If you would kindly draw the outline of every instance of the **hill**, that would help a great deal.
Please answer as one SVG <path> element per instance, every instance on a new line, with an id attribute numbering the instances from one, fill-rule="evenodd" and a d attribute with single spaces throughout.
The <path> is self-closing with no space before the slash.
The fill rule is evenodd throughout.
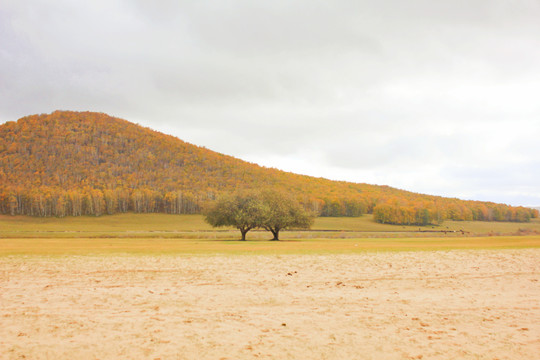
<path id="1" fill-rule="evenodd" d="M 384 223 L 422 224 L 440 221 L 446 219 L 467 220 L 525 221 L 539 214 L 531 209 L 484 202 L 468 201 L 418 194 L 383 186 L 336 181 L 300 175 L 260 166 L 187 143 L 177 138 L 102 113 L 57 111 L 50 114 L 34 115 L 0 125 L 0 213 L 41 216 L 96 215 L 133 211 L 140 212 L 197 213 L 205 203 L 214 199 L 221 193 L 241 188 L 273 187 L 294 193 L 304 206 L 324 216 L 357 216 L 365 212 L 374 213 L 376 220 Z"/>

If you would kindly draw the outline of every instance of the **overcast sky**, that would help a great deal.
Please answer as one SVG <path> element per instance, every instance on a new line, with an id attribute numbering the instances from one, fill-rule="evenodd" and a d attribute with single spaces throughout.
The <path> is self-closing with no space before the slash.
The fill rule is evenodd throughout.
<path id="1" fill-rule="evenodd" d="M 515 205 L 540 205 L 540 0 L 367 1 L 309 0 L 294 1 L 58 0 L 0 0 L 0 123 L 36 113 L 49 113 L 57 109 L 104 112 L 178 137 L 186 141 L 259 164 L 314 176 L 391 186 L 417 192 L 468 199 L 496 201 Z"/>

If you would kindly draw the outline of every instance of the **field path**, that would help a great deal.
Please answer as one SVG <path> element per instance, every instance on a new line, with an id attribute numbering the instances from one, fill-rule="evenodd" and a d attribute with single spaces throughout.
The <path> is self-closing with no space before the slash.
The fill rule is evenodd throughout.
<path id="1" fill-rule="evenodd" d="M 348 359 L 538 359 L 540 352 L 540 249 L 517 250 L 470 250 L 366 253 L 350 255 L 172 256 L 18 256 L 0 257 L 0 359 Z"/>

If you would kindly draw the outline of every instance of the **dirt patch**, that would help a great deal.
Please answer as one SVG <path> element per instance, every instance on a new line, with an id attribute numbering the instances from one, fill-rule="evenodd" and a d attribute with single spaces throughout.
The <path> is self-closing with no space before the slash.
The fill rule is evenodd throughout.
<path id="1" fill-rule="evenodd" d="M 120 358 L 173 359 L 307 359 L 450 359 L 534 359 L 540 352 L 540 249 L 498 250 L 412 252 L 387 252 L 346 255 L 216 256 L 69 256 L 57 257 L 17 256 L 0 258 L 0 359 L 97 359 Z"/>

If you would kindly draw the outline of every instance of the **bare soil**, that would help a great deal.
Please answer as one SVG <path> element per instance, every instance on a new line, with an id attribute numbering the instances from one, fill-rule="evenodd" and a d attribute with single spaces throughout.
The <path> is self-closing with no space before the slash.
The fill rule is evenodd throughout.
<path id="1" fill-rule="evenodd" d="M 540 359 L 540 249 L 515 250 L 468 250 L 370 253 L 346 255 L 261 255 L 175 256 L 171 255 L 51 256 L 0 256 L 0 359 L 383 359 Z"/>

